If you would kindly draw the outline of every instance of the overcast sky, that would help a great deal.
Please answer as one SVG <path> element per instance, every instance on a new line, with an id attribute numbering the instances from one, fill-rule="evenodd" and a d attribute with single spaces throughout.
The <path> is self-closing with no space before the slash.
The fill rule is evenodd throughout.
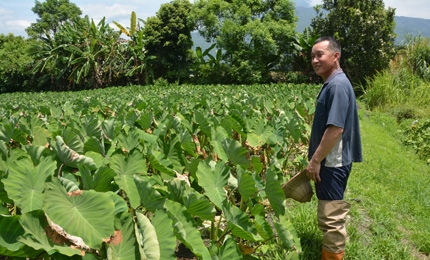
<path id="1" fill-rule="evenodd" d="M 135 11 L 138 18 L 145 19 L 150 16 L 154 16 L 162 3 L 170 2 L 170 0 L 129 0 L 125 1 L 115 0 L 69 0 L 74 3 L 82 10 L 83 14 L 88 16 L 98 22 L 105 16 L 109 23 L 113 20 L 118 22 L 123 26 L 128 27 L 130 23 L 130 15 L 132 11 Z M 35 4 L 35 0 L 0 0 L 0 34 L 7 34 L 10 32 L 16 35 L 27 36 L 25 29 L 32 23 L 36 22 L 37 16 L 30 10 Z M 411 1 L 399 0 L 384 0 L 385 7 L 391 7 L 396 8 L 396 15 L 428 19 L 430 19 L 430 0 L 415 0 Z M 321 3 L 321 0 L 307 0 L 313 5 Z"/>

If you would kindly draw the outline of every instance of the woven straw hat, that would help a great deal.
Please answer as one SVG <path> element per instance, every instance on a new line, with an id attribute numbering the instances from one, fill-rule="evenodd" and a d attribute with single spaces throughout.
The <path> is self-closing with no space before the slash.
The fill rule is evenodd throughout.
<path id="1" fill-rule="evenodd" d="M 295 175 L 282 186 L 283 191 L 284 189 L 285 197 L 287 198 L 291 198 L 302 203 L 311 201 L 311 200 L 313 193 L 312 187 L 309 179 L 306 174 L 306 170 L 302 170 L 302 171 Z"/>

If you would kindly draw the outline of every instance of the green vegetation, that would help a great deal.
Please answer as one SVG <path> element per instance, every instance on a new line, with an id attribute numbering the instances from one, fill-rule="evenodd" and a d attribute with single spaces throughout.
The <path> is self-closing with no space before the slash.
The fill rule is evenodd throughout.
<path id="1" fill-rule="evenodd" d="M 81 17 L 80 8 L 66 0 L 51 0 L 44 2 L 36 1 L 36 5 L 32 10 L 40 18 L 27 29 L 30 39 L 25 39 L 25 44 L 19 44 L 16 51 L 22 59 L 19 70 L 25 72 L 7 80 L 6 86 L 0 86 L 1 92 L 34 91 L 62 91 L 101 88 L 112 86 L 149 85 L 158 80 L 165 80 L 169 83 L 202 84 L 224 84 L 315 83 L 320 81 L 309 65 L 309 50 L 316 38 L 323 34 L 339 37 L 344 47 L 342 63 L 352 77 L 354 82 L 362 82 L 387 66 L 393 52 L 394 36 L 393 9 L 385 10 L 380 1 L 338 1 L 337 6 L 323 5 L 329 11 L 326 17 L 320 14 L 303 34 L 296 33 L 296 18 L 293 0 L 235 2 L 220 0 L 205 0 L 193 2 L 186 0 L 174 0 L 161 6 L 156 15 L 145 20 L 139 19 L 135 12 L 131 12 L 130 28 L 114 23 L 119 30 L 113 30 L 104 18 L 97 24 L 89 17 Z M 193 46 L 191 34 L 196 30 L 213 45 L 212 60 L 201 46 Z M 13 63 L 13 56 L 9 55 L 0 66 L 0 71 L 8 71 L 9 63 Z M 21 40 L 5 36 L 6 44 L 1 44 L 2 49 Z"/>
<path id="2" fill-rule="evenodd" d="M 218 47 L 224 51 L 223 60 L 226 64 L 224 73 L 229 82 L 235 84 L 248 84 L 258 82 L 271 82 L 270 72 L 277 71 L 285 71 L 291 62 L 293 50 L 292 41 L 294 37 L 297 18 L 294 14 L 294 3 L 290 0 L 252 1 L 203 0 L 195 1 L 193 12 L 193 17 L 197 23 L 197 29 L 206 39 L 215 41 Z M 213 82 L 220 82 L 215 77 Z"/>
<path id="3" fill-rule="evenodd" d="M 317 15 L 311 22 L 311 27 L 316 35 L 331 35 L 337 38 L 341 42 L 342 46 L 341 67 L 345 69 L 354 83 L 365 84 L 365 79 L 373 77 L 376 72 L 387 68 L 390 60 L 395 54 L 394 44 L 395 36 L 394 32 L 395 24 L 394 22 L 395 10 L 392 8 L 385 9 L 383 0 L 364 1 L 344 0 L 334 1 L 328 0 L 324 0 L 322 5 L 316 7 Z"/>
<path id="4" fill-rule="evenodd" d="M 43 39 L 55 35 L 59 31 L 62 24 L 70 22 L 79 18 L 82 13 L 79 7 L 72 3 L 68 0 L 47 0 L 43 2 L 36 0 L 35 5 L 32 10 L 38 17 L 37 22 L 31 24 L 26 30 L 29 36 L 36 38 Z"/>
<path id="5" fill-rule="evenodd" d="M 343 41 L 344 50 L 342 63 L 361 86 L 359 98 L 364 157 L 365 162 L 354 165 L 345 199 L 353 204 L 347 224 L 350 238 L 345 259 L 428 259 L 430 253 L 429 226 L 430 92 L 430 44 L 428 39 L 413 36 L 393 53 L 393 10 L 384 10 L 382 1 L 338 1 L 336 6 L 325 0 L 323 8 L 330 11 L 324 18 L 321 12 L 314 22 L 314 29 L 308 28 L 301 34 L 294 33 L 295 19 L 291 0 L 267 1 L 245 5 L 222 0 L 196 1 L 176 0 L 162 6 L 158 15 L 143 22 L 132 11 L 129 29 L 116 22 L 117 32 L 102 19 L 97 25 L 90 17 L 79 18 L 79 9 L 69 17 L 62 12 L 70 4 L 67 0 L 37 2 L 34 10 L 42 19 L 28 30 L 31 39 L 0 34 L 0 92 L 16 92 L 0 95 L 0 255 L 8 258 L 83 259 L 118 259 L 120 255 L 126 259 L 172 259 L 183 256 L 184 251 L 201 259 L 320 259 L 321 235 L 316 223 L 316 199 L 306 205 L 283 199 L 282 185 L 293 173 L 305 168 L 309 128 L 319 87 L 315 85 L 279 84 L 260 84 L 270 82 L 318 82 L 309 64 L 309 50 L 320 33 L 335 35 Z M 195 26 L 206 29 L 205 36 L 214 42 L 206 51 L 199 46 L 192 54 L 190 33 Z M 226 85 L 192 85 L 222 82 Z M 73 92 L 42 92 L 47 91 L 81 90 Z"/>
<path id="6" fill-rule="evenodd" d="M 347 245 L 345 259 L 367 259 L 371 260 L 384 259 L 428 259 L 430 252 L 430 240 L 428 236 L 430 229 L 428 221 L 430 206 L 430 192 L 427 187 L 430 183 L 430 170 L 425 161 L 419 159 L 413 150 L 404 146 L 400 140 L 402 135 L 398 130 L 400 129 L 395 117 L 385 113 L 373 112 L 360 109 L 360 118 L 363 146 L 364 162 L 354 164 L 346 192 L 345 199 L 352 204 L 350 215 L 347 221 L 347 227 L 350 239 Z M 301 239 L 304 255 L 303 259 L 315 260 L 320 258 L 320 252 L 322 235 L 316 225 L 316 214 L 315 210 L 317 203 L 315 198 L 311 203 L 305 204 L 291 203 L 288 213 Z"/>
<path id="7" fill-rule="evenodd" d="M 411 118 L 415 116 L 419 116 L 428 115 L 428 111 L 423 110 L 430 102 L 430 94 L 428 90 L 428 86 L 430 81 L 430 44 L 429 39 L 418 36 L 409 38 L 405 47 L 399 50 L 397 55 L 391 62 L 389 68 L 377 74 L 373 79 L 369 80 L 368 89 L 364 90 L 363 100 L 370 109 L 376 109 L 388 111 L 393 110 L 399 114 L 400 120 L 404 112 L 404 118 Z M 409 115 L 405 112 L 409 111 Z"/>
<path id="8" fill-rule="evenodd" d="M 31 40 L 27 40 L 22 37 L 16 37 L 11 34 L 7 35 L 0 35 L 0 93 L 11 92 L 18 90 L 25 91 L 31 90 L 34 86 L 32 85 L 31 76 L 32 78 L 31 69 L 33 60 L 29 52 L 31 46 L 35 43 Z"/>
<path id="9" fill-rule="evenodd" d="M 396 118 L 401 127 L 400 131 L 404 133 L 402 139 L 405 144 L 412 146 L 423 160 L 430 160 L 429 136 L 430 126 L 428 123 L 430 111 L 430 92 L 428 91 L 430 83 L 430 43 L 428 39 L 418 36 L 408 38 L 408 44 L 398 52 L 396 56 L 391 62 L 389 68 L 377 74 L 373 80 L 369 80 L 367 89 L 363 91 L 362 99 L 365 105 L 370 109 L 389 113 Z"/>
<path id="10" fill-rule="evenodd" d="M 191 49 L 193 44 L 191 33 L 194 29 L 194 23 L 190 17 L 192 5 L 188 0 L 175 0 L 170 3 L 161 5 L 160 9 L 154 17 L 150 17 L 145 21 L 145 25 L 142 30 L 142 35 L 144 35 L 143 48 L 147 53 L 147 55 L 155 57 L 151 63 L 151 69 L 154 73 L 155 79 L 164 78 L 170 82 L 176 82 L 181 83 L 189 81 L 190 72 L 193 61 L 193 53 Z"/>
<path id="11" fill-rule="evenodd" d="M 295 172 L 303 168 L 310 117 L 318 87 L 309 85 L 199 86 L 160 85 L 151 87 L 127 87 L 63 93 L 22 93 L 4 94 L 0 96 L 0 114 L 3 119 L 0 123 L 0 239 L 0 255 L 15 257 L 39 257 L 55 259 L 83 255 L 96 259 L 116 259 L 121 255 L 127 259 L 139 259 L 141 255 L 151 259 L 174 259 L 177 242 L 202 259 L 225 258 L 241 259 L 244 255 L 250 259 L 298 259 L 302 251 L 299 239 L 285 211 L 282 184 Z"/>

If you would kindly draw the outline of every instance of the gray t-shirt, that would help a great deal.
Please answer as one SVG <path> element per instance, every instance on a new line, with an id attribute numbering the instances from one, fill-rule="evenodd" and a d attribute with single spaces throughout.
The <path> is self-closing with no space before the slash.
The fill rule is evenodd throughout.
<path id="1" fill-rule="evenodd" d="M 332 125 L 343 128 L 343 134 L 339 141 L 333 149 L 321 163 L 327 167 L 338 167 L 350 165 L 353 162 L 362 162 L 362 152 L 360 131 L 356 100 L 352 85 L 341 68 L 332 73 L 322 87 L 317 99 L 317 103 L 313 122 L 308 153 L 308 159 L 310 160 L 321 141 L 324 133 L 328 125 Z"/>

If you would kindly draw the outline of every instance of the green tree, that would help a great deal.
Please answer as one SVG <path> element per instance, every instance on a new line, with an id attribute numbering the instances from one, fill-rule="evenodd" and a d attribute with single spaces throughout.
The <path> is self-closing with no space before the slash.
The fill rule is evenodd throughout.
<path id="1" fill-rule="evenodd" d="M 395 55 L 394 42 L 396 36 L 394 32 L 395 24 L 394 19 L 395 13 L 395 9 L 391 8 L 385 9 L 383 0 L 364 0 L 360 1 L 352 0 L 324 0 L 322 5 L 316 6 L 317 16 L 312 19 L 311 26 L 317 35 L 335 36 L 340 42 L 342 46 L 341 65 L 348 73 L 354 83 L 365 84 L 367 78 L 373 77 L 378 72 L 388 67 L 390 59 Z"/>
<path id="2" fill-rule="evenodd" d="M 222 0 L 197 0 L 194 4 L 193 17 L 196 21 L 199 32 L 209 41 L 216 41 L 218 48 L 223 49 L 223 59 L 228 68 L 223 75 L 230 78 L 230 83 L 243 83 L 266 82 L 271 80 L 270 73 L 274 71 L 284 71 L 289 69 L 293 47 L 293 43 L 297 18 L 294 13 L 294 3 L 289 0 L 263 0 L 259 1 L 251 0 L 238 1 Z"/>
<path id="3" fill-rule="evenodd" d="M 30 37 L 44 37 L 47 35 L 51 35 L 55 34 L 58 30 L 60 26 L 67 22 L 75 19 L 79 17 L 82 13 L 79 7 L 72 3 L 68 0 L 46 0 L 46 2 L 41 2 L 36 0 L 35 5 L 31 10 L 39 17 L 36 23 L 32 23 L 26 30 Z"/>
<path id="4" fill-rule="evenodd" d="M 194 23 L 189 19 L 189 15 L 192 5 L 188 0 L 175 0 L 169 3 L 162 4 L 156 16 L 147 18 L 143 30 L 143 34 L 145 38 L 145 43 L 144 47 L 148 55 L 157 57 L 151 62 L 155 79 L 162 77 L 171 82 L 180 82 L 189 78 L 190 71 L 190 67 L 193 61 L 192 49 L 193 43 L 191 33 L 194 29 Z"/>
<path id="5" fill-rule="evenodd" d="M 1 33 L 0 38 L 0 93 L 8 92 L 25 91 L 30 90 L 32 75 L 30 71 L 32 60 L 31 56 L 29 54 L 29 50 L 32 40 L 26 39 L 20 36 L 15 36 L 12 34 L 5 35 Z"/>

